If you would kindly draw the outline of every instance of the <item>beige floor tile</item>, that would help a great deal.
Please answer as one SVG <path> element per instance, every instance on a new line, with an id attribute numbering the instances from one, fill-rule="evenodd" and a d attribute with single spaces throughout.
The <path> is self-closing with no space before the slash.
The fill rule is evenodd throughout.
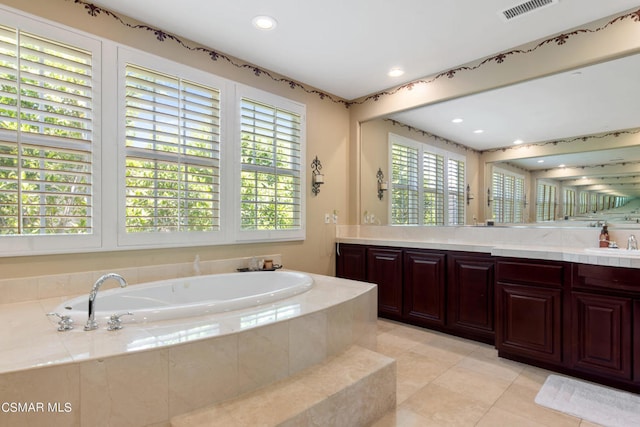
<path id="1" fill-rule="evenodd" d="M 441 361 L 431 359 L 423 354 L 408 351 L 396 358 L 397 368 L 397 403 L 401 403 L 414 393 L 435 379 L 448 369 L 449 364 Z"/>
<path id="2" fill-rule="evenodd" d="M 515 414 L 498 408 L 492 407 L 481 419 L 476 425 L 478 427 L 541 427 L 556 426 L 553 424 L 547 424 L 539 422 L 539 420 L 522 415 Z"/>
<path id="3" fill-rule="evenodd" d="M 534 388 L 514 382 L 502 395 L 495 403 L 494 408 L 509 412 L 530 419 L 547 426 L 568 427 L 577 427 L 580 421 L 579 419 L 536 404 L 534 400 L 538 392 L 539 388 Z"/>
<path id="4" fill-rule="evenodd" d="M 372 425 L 371 427 L 423 427 L 429 425 L 431 420 L 405 407 L 399 407 L 395 410 L 390 412 L 381 419 Z"/>
<path id="5" fill-rule="evenodd" d="M 503 379 L 494 377 L 489 373 L 482 373 L 462 367 L 456 365 L 445 372 L 432 382 L 435 384 L 483 402 L 489 405 L 494 404 L 497 399 L 502 395 L 512 382 Z"/>
<path id="6" fill-rule="evenodd" d="M 378 334 L 376 351 L 390 357 L 396 358 L 419 344 L 408 338 L 394 334 L 394 331 Z"/>
<path id="7" fill-rule="evenodd" d="M 516 379 L 524 369 L 525 365 L 498 357 L 496 349 L 482 348 L 475 351 L 460 361 L 456 366 L 466 368 L 478 372 L 488 374 L 494 377 L 508 381 L 512 381 Z"/>
<path id="8" fill-rule="evenodd" d="M 478 422 L 489 409 L 490 405 L 465 395 L 440 386 L 432 383 L 421 389 L 399 406 L 399 408 L 408 409 L 417 413 L 429 420 L 423 426 L 471 426 Z"/>

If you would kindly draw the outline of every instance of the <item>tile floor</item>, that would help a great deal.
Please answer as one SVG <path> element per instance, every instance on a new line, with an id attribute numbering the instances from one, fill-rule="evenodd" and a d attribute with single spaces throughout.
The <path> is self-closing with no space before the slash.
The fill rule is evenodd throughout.
<path id="1" fill-rule="evenodd" d="M 497 349 L 492 346 L 420 328 L 380 319 L 378 323 L 378 338 L 377 351 L 397 360 L 397 407 L 372 427 L 476 426 L 489 427 L 566 426 L 593 427 L 595 424 L 536 405 L 534 398 L 547 377 L 552 372 L 497 357 Z"/>

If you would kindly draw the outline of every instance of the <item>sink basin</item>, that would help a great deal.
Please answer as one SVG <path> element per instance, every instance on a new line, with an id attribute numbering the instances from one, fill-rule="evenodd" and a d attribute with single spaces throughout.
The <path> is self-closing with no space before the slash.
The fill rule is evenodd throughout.
<path id="1" fill-rule="evenodd" d="M 629 250 L 621 248 L 601 248 L 586 248 L 585 250 L 586 252 L 596 254 L 608 256 L 623 256 L 640 257 L 640 250 Z"/>

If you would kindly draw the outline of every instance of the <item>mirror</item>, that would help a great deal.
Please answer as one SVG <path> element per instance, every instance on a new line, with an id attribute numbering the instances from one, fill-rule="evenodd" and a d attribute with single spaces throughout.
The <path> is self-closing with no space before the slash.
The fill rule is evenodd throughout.
<path id="1" fill-rule="evenodd" d="M 613 209 L 605 219 L 600 207 L 595 215 L 592 209 L 582 215 L 577 209 L 568 216 L 574 220 L 604 219 L 625 222 L 640 221 L 640 84 L 640 54 L 623 57 L 497 89 L 396 113 L 361 124 L 361 191 L 363 216 L 361 223 L 388 224 L 388 193 L 381 202 L 377 197 L 376 171 L 380 167 L 390 183 L 388 143 L 389 134 L 398 135 L 464 155 L 466 159 L 466 180 L 470 187 L 470 200 L 466 208 L 466 224 L 472 224 L 475 217 L 480 223 L 493 217 L 489 203 L 493 169 L 505 170 L 524 177 L 526 198 L 525 222 L 536 222 L 536 186 L 538 182 L 550 182 L 557 186 L 555 219 L 564 220 L 565 214 L 563 205 L 564 189 L 573 189 L 577 198 L 582 193 L 598 194 L 600 198 L 611 196 L 625 197 L 626 208 Z M 451 123 L 454 118 L 464 119 L 459 123 Z M 473 133 L 481 128 L 484 132 Z"/>

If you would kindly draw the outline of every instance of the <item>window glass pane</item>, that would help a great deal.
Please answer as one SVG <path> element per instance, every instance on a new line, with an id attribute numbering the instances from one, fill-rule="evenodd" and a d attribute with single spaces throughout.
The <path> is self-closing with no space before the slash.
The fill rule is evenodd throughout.
<path id="1" fill-rule="evenodd" d="M 409 147 L 398 144 L 392 144 L 392 177 L 391 200 L 392 205 L 391 216 L 391 224 L 418 224 L 418 199 L 419 195 L 418 186 L 418 150 L 414 148 Z"/>
<path id="2" fill-rule="evenodd" d="M 242 167 L 241 182 L 241 230 L 296 230 L 302 227 L 301 210 L 301 143 L 302 115 L 247 98 L 241 98 L 241 163 Z"/>
<path id="3" fill-rule="evenodd" d="M 141 232 L 216 231 L 220 225 L 220 95 L 219 90 L 128 63 L 126 67 L 126 229 L 127 233 Z"/>
<path id="4" fill-rule="evenodd" d="M 7 27 L 0 28 L 0 235 L 79 234 L 91 234 L 93 223 L 92 159 L 93 155 L 93 85 L 92 52 Z"/>

